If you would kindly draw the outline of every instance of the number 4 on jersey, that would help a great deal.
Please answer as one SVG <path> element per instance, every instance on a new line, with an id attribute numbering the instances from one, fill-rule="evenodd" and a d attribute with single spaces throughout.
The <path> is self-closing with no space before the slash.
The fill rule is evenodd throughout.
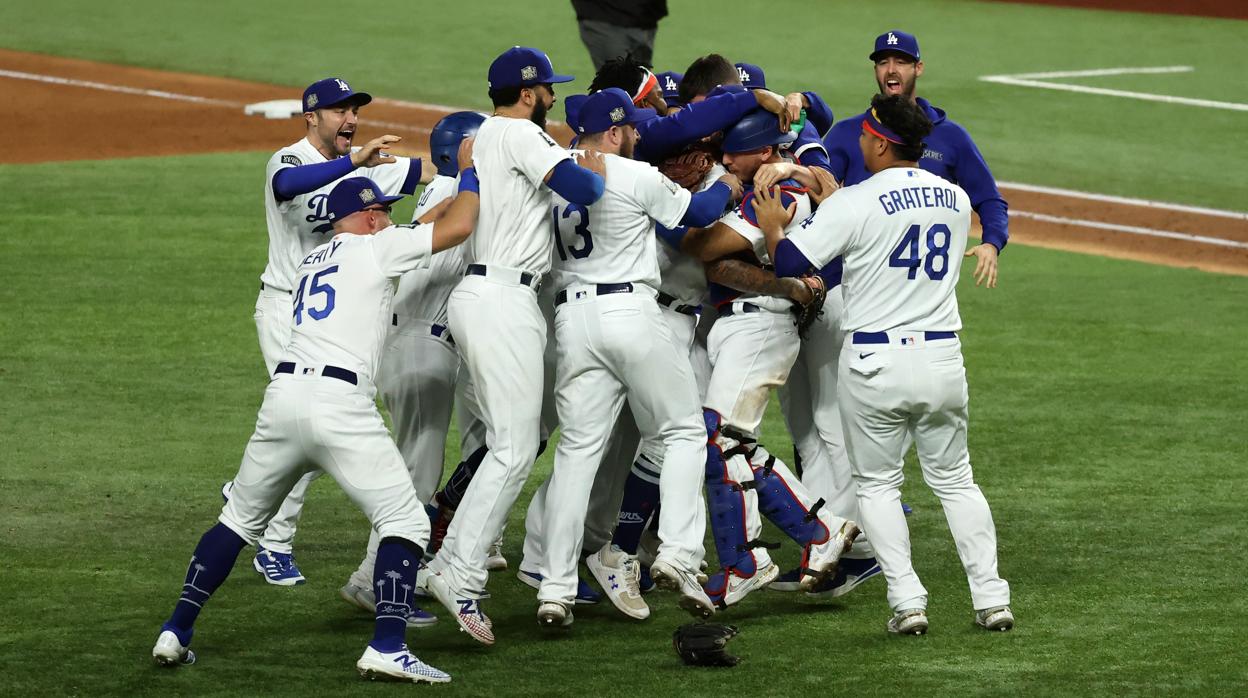
<path id="1" fill-rule="evenodd" d="M 917 278 L 918 271 L 921 265 L 928 278 L 935 281 L 943 279 L 949 268 L 948 252 L 951 241 L 951 234 L 947 225 L 939 223 L 929 227 L 926 233 L 926 256 L 920 256 L 919 249 L 920 226 L 916 224 L 909 227 L 898 244 L 889 257 L 889 267 L 907 268 L 907 278 L 913 280 Z"/>

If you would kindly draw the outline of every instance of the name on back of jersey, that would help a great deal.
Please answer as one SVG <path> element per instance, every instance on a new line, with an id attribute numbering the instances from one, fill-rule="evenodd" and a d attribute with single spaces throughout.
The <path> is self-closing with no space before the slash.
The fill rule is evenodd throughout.
<path id="1" fill-rule="evenodd" d="M 344 241 L 335 239 L 331 241 L 328 245 L 321 246 L 315 249 L 304 258 L 301 263 L 303 265 L 310 265 L 319 263 L 331 258 Z"/>
<path id="2" fill-rule="evenodd" d="M 919 208 L 945 208 L 959 213 L 956 193 L 953 189 L 944 187 L 917 186 L 891 190 L 879 195 L 878 199 L 885 213 L 890 216 L 897 212 Z"/>

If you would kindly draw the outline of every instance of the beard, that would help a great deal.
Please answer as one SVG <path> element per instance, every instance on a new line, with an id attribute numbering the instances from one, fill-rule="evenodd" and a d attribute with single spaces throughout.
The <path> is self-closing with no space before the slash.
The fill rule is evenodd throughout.
<path id="1" fill-rule="evenodd" d="M 539 99 L 535 104 L 532 112 L 530 116 L 530 120 L 544 130 L 546 125 L 548 109 L 544 102 Z"/>

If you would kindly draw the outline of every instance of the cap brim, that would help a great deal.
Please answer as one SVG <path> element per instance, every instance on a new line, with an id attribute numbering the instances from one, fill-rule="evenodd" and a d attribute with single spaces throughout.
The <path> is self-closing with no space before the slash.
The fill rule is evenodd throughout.
<path id="1" fill-rule="evenodd" d="M 345 98 L 326 105 L 321 105 L 317 108 L 329 108 L 345 104 L 353 104 L 362 107 L 372 102 L 373 98 L 370 94 L 362 92 L 355 92 Z"/>
<path id="2" fill-rule="evenodd" d="M 554 84 L 555 83 L 564 83 L 574 81 L 576 77 L 572 76 L 556 74 L 541 82 Z"/>
<path id="3" fill-rule="evenodd" d="M 889 48 L 876 51 L 870 54 L 868 58 L 873 62 L 879 59 L 879 57 L 889 54 L 895 54 L 904 56 L 916 62 L 919 60 L 919 57 L 906 51 L 893 48 Z"/>
<path id="4" fill-rule="evenodd" d="M 376 202 L 386 204 L 391 204 L 395 202 L 399 201 L 405 197 L 402 195 L 395 196 L 383 196 L 376 200 Z"/>
<path id="5" fill-rule="evenodd" d="M 629 120 L 629 124 L 634 124 L 642 123 L 657 117 L 657 110 L 650 108 L 634 108 L 632 116 Z"/>

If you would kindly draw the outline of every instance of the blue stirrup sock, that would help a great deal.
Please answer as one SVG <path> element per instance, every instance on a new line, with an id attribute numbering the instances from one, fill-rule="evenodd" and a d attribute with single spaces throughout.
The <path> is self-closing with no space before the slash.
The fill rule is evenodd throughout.
<path id="1" fill-rule="evenodd" d="M 399 651 L 405 643 L 407 619 L 411 612 L 418 566 L 423 555 L 422 549 L 412 541 L 401 537 L 387 536 L 379 542 L 374 569 L 373 581 L 376 605 L 374 637 L 370 645 L 379 652 L 390 653 Z"/>
<path id="2" fill-rule="evenodd" d="M 246 542 L 245 540 L 223 524 L 219 523 L 203 534 L 195 549 L 188 567 L 180 598 L 164 628 L 174 632 L 183 646 L 188 645 L 193 633 L 193 625 L 205 603 L 228 576 Z"/>
<path id="3" fill-rule="evenodd" d="M 633 466 L 626 481 L 616 529 L 611 541 L 629 555 L 636 555 L 645 529 L 659 502 L 660 490 L 658 468 L 642 455 Z"/>

